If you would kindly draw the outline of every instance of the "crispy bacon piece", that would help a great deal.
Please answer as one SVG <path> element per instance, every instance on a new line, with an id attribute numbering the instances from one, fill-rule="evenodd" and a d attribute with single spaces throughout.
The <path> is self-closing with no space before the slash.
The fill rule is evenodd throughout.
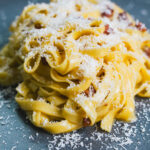
<path id="1" fill-rule="evenodd" d="M 84 91 L 85 94 L 88 98 L 89 96 L 89 87 L 88 89 Z"/>
<path id="2" fill-rule="evenodd" d="M 94 19 L 90 17 L 86 18 L 91 21 L 94 20 Z"/>
<path id="3" fill-rule="evenodd" d="M 105 27 L 105 29 L 104 34 L 108 35 L 112 33 L 113 33 L 113 29 L 108 25 L 110 24 L 106 24 Z"/>
<path id="4" fill-rule="evenodd" d="M 135 25 L 131 22 L 127 25 L 130 27 L 134 26 Z"/>
<path id="5" fill-rule="evenodd" d="M 84 91 L 84 94 L 88 97 L 90 97 L 90 95 L 93 96 L 96 92 L 95 88 L 94 88 L 92 84 L 88 89 Z"/>
<path id="6" fill-rule="evenodd" d="M 148 57 L 150 57 L 150 47 L 146 46 L 143 48 L 143 50 Z"/>
<path id="7" fill-rule="evenodd" d="M 147 29 L 145 25 L 141 22 L 136 22 L 135 27 L 142 32 L 148 31 L 147 30 Z"/>
<path id="8" fill-rule="evenodd" d="M 83 118 L 83 126 L 85 127 L 90 126 L 91 122 L 89 118 Z"/>
<path id="9" fill-rule="evenodd" d="M 113 16 L 114 12 L 114 10 L 108 6 L 107 5 L 107 9 L 103 12 L 101 14 L 102 17 L 106 17 L 111 18 Z"/>
<path id="10" fill-rule="evenodd" d="M 125 21 L 129 20 L 128 19 L 127 13 L 125 11 L 123 12 L 118 14 L 118 20 L 120 21 L 124 20 Z"/>

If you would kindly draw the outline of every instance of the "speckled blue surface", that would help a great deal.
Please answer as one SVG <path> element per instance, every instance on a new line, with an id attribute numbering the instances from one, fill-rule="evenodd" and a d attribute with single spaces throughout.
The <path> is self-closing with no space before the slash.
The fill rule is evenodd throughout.
<path id="1" fill-rule="evenodd" d="M 100 130 L 96 131 L 96 126 L 92 127 L 88 127 L 80 130 L 74 133 L 66 134 L 59 135 L 55 136 L 48 133 L 31 125 L 27 119 L 25 119 L 25 115 L 18 107 L 14 100 L 15 91 L 15 87 L 4 88 L 0 87 L 0 150 L 49 150 L 61 149 L 66 150 L 76 149 L 81 150 L 91 149 L 96 150 L 105 149 L 109 150 L 113 149 L 124 150 L 124 149 L 131 150 L 150 150 L 150 100 L 146 99 L 136 98 L 136 102 L 137 122 L 129 124 L 120 122 L 116 122 L 111 133 L 109 134 L 104 132 Z M 0 0 L 0 48 L 8 41 L 8 37 L 10 33 L 7 31 L 9 26 L 16 16 L 20 14 L 24 6 L 28 4 L 28 0 Z M 140 20 L 145 23 L 148 28 L 150 28 L 150 0 L 112 0 L 129 12 L 136 18 Z M 30 0 L 30 2 L 48 2 L 48 0 Z M 69 138 L 71 140 L 66 140 Z"/>

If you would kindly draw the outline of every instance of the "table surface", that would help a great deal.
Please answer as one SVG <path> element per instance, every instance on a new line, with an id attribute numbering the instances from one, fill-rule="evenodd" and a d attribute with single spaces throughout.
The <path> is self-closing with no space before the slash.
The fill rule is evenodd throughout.
<path id="1" fill-rule="evenodd" d="M 123 123 L 117 120 L 111 133 L 104 132 L 97 128 L 98 124 L 94 126 L 81 129 L 72 133 L 57 135 L 53 135 L 33 126 L 26 118 L 24 112 L 20 110 L 14 100 L 15 93 L 15 87 L 10 87 L 6 88 L 0 87 L 0 150 L 56 150 L 66 150 L 77 149 L 84 150 L 88 149 L 99 150 L 109 150 L 113 149 L 117 150 L 149 150 L 150 140 L 150 100 L 142 98 L 136 98 L 136 113 L 138 120 L 134 123 Z M 9 26 L 16 16 L 20 14 L 24 6 L 30 2 L 26 0 L 0 0 L 0 48 L 8 41 L 8 37 L 10 34 L 8 31 Z M 148 28 L 150 28 L 150 0 L 113 0 L 127 11 L 131 13 L 134 17 L 145 23 Z M 48 0 L 31 0 L 29 1 L 34 3 L 38 2 L 48 2 Z"/>

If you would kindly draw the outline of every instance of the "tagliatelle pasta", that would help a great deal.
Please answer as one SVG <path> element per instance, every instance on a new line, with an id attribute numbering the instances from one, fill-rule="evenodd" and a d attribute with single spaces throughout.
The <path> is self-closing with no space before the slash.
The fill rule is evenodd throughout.
<path id="1" fill-rule="evenodd" d="M 132 122 L 136 120 L 135 111 L 135 105 L 134 98 L 136 94 L 143 97 L 150 97 L 150 35 L 144 24 L 138 21 L 134 21 L 130 15 L 113 3 L 107 0 L 54 0 L 47 4 L 43 3 L 39 4 L 31 4 L 26 7 L 21 14 L 13 23 L 10 28 L 12 34 L 9 39 L 9 43 L 4 47 L 0 53 L 0 83 L 3 85 L 9 85 L 19 83 L 17 90 L 16 100 L 19 105 L 26 113 L 32 123 L 36 126 L 42 128 L 51 133 L 64 133 L 79 129 L 86 126 L 91 126 L 100 121 L 100 127 L 104 130 L 110 132 L 114 123 L 115 119 L 123 120 L 128 122 Z"/>

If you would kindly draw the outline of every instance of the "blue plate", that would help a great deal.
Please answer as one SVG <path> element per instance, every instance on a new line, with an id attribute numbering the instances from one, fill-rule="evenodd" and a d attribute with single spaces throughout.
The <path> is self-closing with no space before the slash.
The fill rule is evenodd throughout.
<path id="1" fill-rule="evenodd" d="M 113 149 L 118 150 L 150 150 L 150 100 L 142 98 L 136 98 L 136 113 L 138 120 L 134 123 L 125 123 L 118 121 L 115 124 L 111 133 L 107 133 L 102 131 L 98 128 L 99 124 L 95 125 L 94 127 L 90 127 L 84 128 L 72 133 L 57 135 L 53 135 L 33 126 L 25 117 L 25 112 L 21 111 L 14 100 L 15 93 L 15 87 L 11 87 L 7 88 L 0 87 L 0 150 L 63 150 L 69 150 L 73 149 L 80 150 L 87 150 L 85 149 L 94 150 L 109 150 Z M 0 0 L 0 48 L 8 41 L 8 37 L 10 34 L 8 31 L 9 26 L 16 16 L 20 14 L 24 6 L 28 4 L 28 0 Z M 123 8 L 132 14 L 136 18 L 145 23 L 148 28 L 150 28 L 150 0 L 113 0 Z M 34 3 L 37 2 L 48 2 L 48 0 L 29 0 Z"/>

